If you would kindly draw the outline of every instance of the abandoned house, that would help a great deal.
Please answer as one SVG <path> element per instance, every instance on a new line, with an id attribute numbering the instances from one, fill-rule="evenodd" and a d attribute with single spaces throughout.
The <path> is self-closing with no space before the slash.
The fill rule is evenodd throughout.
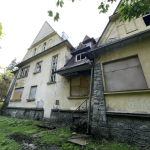
<path id="1" fill-rule="evenodd" d="M 83 40 L 75 49 L 66 38 L 65 33 L 62 39 L 46 21 L 42 28 L 31 45 L 21 63 L 18 64 L 19 71 L 14 71 L 14 79 L 11 84 L 7 98 L 9 103 L 5 113 L 9 114 L 16 113 L 16 116 L 31 118 L 42 117 L 44 111 L 44 118 L 49 118 L 52 120 L 60 120 L 63 122 L 68 113 L 71 113 L 78 108 L 87 112 L 90 105 L 87 104 L 87 100 L 91 100 L 92 130 L 96 129 L 97 133 L 99 132 L 101 136 L 108 137 L 115 137 L 122 141 L 127 140 L 131 140 L 138 145 L 145 144 L 150 142 L 150 58 L 150 13 L 143 15 L 136 19 L 134 18 L 129 22 L 119 23 L 119 19 L 120 15 L 115 12 L 109 17 L 109 22 L 98 40 L 87 36 Z M 84 104 L 84 108 L 82 108 L 82 104 Z"/>

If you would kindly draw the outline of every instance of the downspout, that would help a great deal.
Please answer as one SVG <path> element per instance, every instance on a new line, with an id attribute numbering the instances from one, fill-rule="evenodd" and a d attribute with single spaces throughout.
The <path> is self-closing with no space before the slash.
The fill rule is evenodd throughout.
<path id="1" fill-rule="evenodd" d="M 91 105 L 92 91 L 93 77 L 94 64 L 92 61 L 91 66 L 91 74 L 90 87 L 89 101 L 89 105 L 88 116 L 88 134 L 91 134 L 91 124 L 90 126 L 91 120 Z"/>

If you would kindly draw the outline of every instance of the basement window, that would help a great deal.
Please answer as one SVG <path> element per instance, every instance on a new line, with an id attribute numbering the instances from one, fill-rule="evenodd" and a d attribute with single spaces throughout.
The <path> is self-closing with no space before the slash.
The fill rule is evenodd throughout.
<path id="1" fill-rule="evenodd" d="M 29 67 L 26 67 L 20 70 L 19 78 L 25 77 L 28 76 Z"/>
<path id="2" fill-rule="evenodd" d="M 36 69 L 35 72 L 40 72 L 41 70 L 42 62 L 38 62 L 36 65 Z"/>
<path id="3" fill-rule="evenodd" d="M 25 88 L 18 88 L 16 89 L 15 89 L 12 100 L 20 100 L 22 96 L 23 90 Z"/>
<path id="4" fill-rule="evenodd" d="M 57 67 L 58 55 L 57 55 L 53 57 L 52 62 L 52 66 L 50 78 L 50 82 L 55 82 L 56 78 L 56 73 L 53 73 L 56 71 Z"/>
<path id="5" fill-rule="evenodd" d="M 145 23 L 146 26 L 149 26 L 150 24 L 150 12 L 147 12 L 144 16 L 143 14 L 143 19 Z"/>
<path id="6" fill-rule="evenodd" d="M 37 88 L 37 86 L 32 86 L 31 89 L 29 99 L 35 99 L 36 92 Z"/>
<path id="7" fill-rule="evenodd" d="M 78 54 L 76 57 L 76 62 L 86 59 L 85 55 L 83 54 Z"/>

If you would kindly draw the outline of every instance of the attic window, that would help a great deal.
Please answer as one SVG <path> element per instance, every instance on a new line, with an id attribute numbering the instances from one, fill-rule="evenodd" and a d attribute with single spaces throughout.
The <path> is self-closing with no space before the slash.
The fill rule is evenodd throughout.
<path id="1" fill-rule="evenodd" d="M 37 55 L 36 54 L 36 47 L 34 50 L 33 56 Z"/>
<path id="2" fill-rule="evenodd" d="M 47 50 L 46 49 L 46 41 L 43 46 L 43 51 Z"/>
<path id="3" fill-rule="evenodd" d="M 83 54 L 78 54 L 76 57 L 76 62 L 86 59 L 85 55 Z"/>
<path id="4" fill-rule="evenodd" d="M 88 45 L 91 49 L 91 43 L 87 43 L 86 45 L 88 48 Z"/>
<path id="5" fill-rule="evenodd" d="M 150 24 L 150 12 L 147 12 L 144 16 L 143 14 L 143 19 L 145 23 L 146 26 L 149 26 Z"/>

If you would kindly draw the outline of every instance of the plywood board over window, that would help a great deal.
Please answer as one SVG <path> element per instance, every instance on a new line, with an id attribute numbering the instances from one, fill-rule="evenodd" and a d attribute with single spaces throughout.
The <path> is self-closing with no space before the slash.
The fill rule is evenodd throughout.
<path id="1" fill-rule="evenodd" d="M 142 70 L 138 57 L 131 57 L 133 58 L 129 58 L 113 62 L 104 64 L 103 66 L 104 70 L 104 77 L 105 81 L 106 89 L 107 92 L 116 91 L 120 91 L 135 90 L 144 89 L 148 89 L 148 87 Z"/>
<path id="2" fill-rule="evenodd" d="M 21 99 L 23 91 L 24 88 L 17 88 L 19 89 L 15 89 L 13 96 L 12 100 L 13 98 L 13 100 L 17 100 Z"/>
<path id="3" fill-rule="evenodd" d="M 70 92 L 71 96 L 88 96 L 89 90 L 89 86 L 87 77 L 88 76 L 84 77 L 75 78 L 71 80 L 71 85 L 70 83 L 71 87 L 71 91 Z"/>

